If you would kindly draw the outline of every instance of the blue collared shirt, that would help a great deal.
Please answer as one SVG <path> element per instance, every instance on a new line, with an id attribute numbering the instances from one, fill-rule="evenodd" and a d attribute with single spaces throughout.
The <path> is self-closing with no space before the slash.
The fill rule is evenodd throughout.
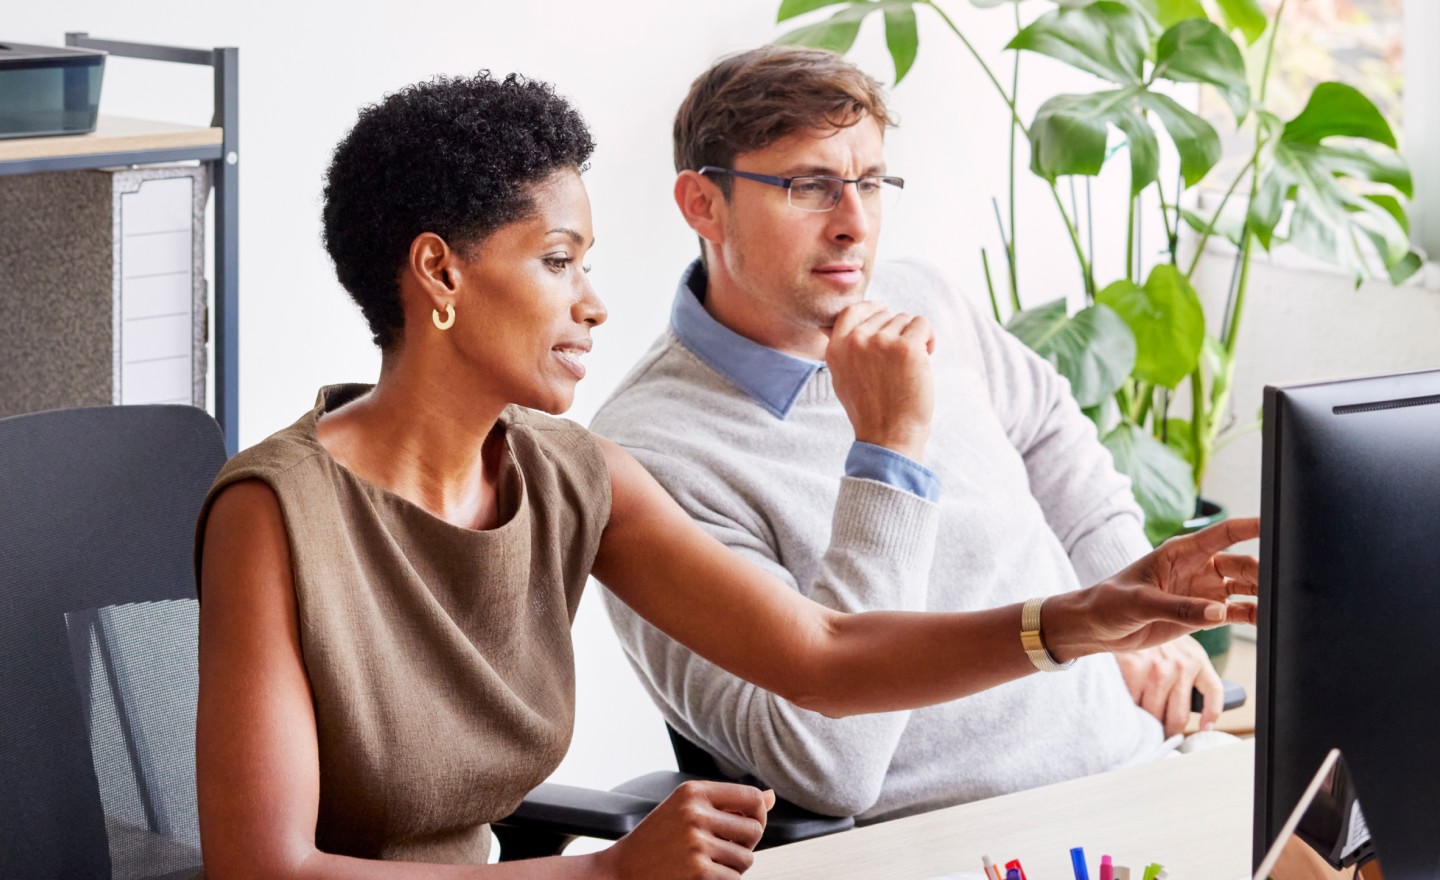
<path id="1" fill-rule="evenodd" d="M 719 323 L 702 307 L 708 278 L 698 259 L 683 274 L 672 309 L 671 326 L 680 343 L 779 420 L 787 419 L 806 384 L 825 366 L 824 362 L 796 357 L 752 341 Z M 934 472 L 906 456 L 881 446 L 856 440 L 847 457 L 844 470 L 847 476 L 878 481 L 910 492 L 934 503 L 940 496 L 940 482 Z"/>

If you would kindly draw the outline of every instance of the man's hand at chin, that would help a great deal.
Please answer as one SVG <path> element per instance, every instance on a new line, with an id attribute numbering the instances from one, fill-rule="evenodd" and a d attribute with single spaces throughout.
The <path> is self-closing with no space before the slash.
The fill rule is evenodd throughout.
<path id="1" fill-rule="evenodd" d="M 1128 689 L 1137 704 L 1162 722 L 1166 738 L 1183 732 L 1190 715 L 1192 689 L 1199 689 L 1204 697 L 1204 708 L 1201 717 L 1201 730 L 1213 728 L 1223 706 L 1224 698 L 1223 684 L 1202 647 L 1194 638 L 1183 637 L 1154 647 L 1114 655 Z"/>
<path id="2" fill-rule="evenodd" d="M 848 415 L 857 440 L 885 447 L 923 464 L 924 448 L 929 436 L 934 405 L 934 392 L 930 361 L 935 341 L 933 329 L 924 317 L 890 311 L 884 304 L 867 301 L 850 305 L 841 312 L 831 330 L 825 359 L 831 371 L 833 387 Z"/>

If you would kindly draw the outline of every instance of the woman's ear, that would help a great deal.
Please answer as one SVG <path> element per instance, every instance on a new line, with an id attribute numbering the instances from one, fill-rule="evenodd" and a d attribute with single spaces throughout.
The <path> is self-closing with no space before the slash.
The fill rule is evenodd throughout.
<path id="1" fill-rule="evenodd" d="M 688 225 L 703 239 L 713 245 L 723 244 L 724 238 L 725 218 L 729 205 L 718 185 L 707 177 L 692 170 L 685 170 L 678 175 L 673 190 L 674 199 Z"/>
<path id="2" fill-rule="evenodd" d="M 431 303 L 432 308 L 443 309 L 447 303 L 453 303 L 460 286 L 459 268 L 456 254 L 444 239 L 434 233 L 426 232 L 416 237 L 411 243 L 407 268 Z"/>

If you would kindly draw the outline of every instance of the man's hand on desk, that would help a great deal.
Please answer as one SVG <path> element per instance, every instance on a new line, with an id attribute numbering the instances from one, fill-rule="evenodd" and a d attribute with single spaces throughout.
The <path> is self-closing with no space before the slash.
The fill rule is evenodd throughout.
<path id="1" fill-rule="evenodd" d="M 1136 704 L 1162 722 L 1166 738 L 1184 731 L 1191 712 L 1192 689 L 1197 689 L 1204 695 L 1204 709 L 1201 714 L 1200 730 L 1211 729 L 1218 718 L 1224 702 L 1224 686 L 1203 648 L 1196 640 L 1187 636 L 1148 649 L 1115 654 L 1123 678 Z"/>

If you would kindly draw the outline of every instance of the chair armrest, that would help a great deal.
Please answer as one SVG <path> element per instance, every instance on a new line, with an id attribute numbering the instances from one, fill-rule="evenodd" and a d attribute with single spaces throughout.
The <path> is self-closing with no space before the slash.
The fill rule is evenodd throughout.
<path id="1" fill-rule="evenodd" d="M 769 814 L 765 831 L 757 850 L 796 842 L 851 829 L 855 824 L 854 817 L 833 817 L 812 812 L 783 799 L 778 799 Z"/>
<path id="2" fill-rule="evenodd" d="M 778 797 L 769 814 L 764 834 L 756 849 L 764 849 L 854 828 L 854 817 L 832 817 L 814 813 Z M 704 778 L 692 774 L 661 771 L 636 778 L 617 787 L 615 791 L 652 799 L 656 801 L 662 800 L 679 785 L 687 780 Z"/>
<path id="3" fill-rule="evenodd" d="M 580 836 L 616 840 L 633 830 L 658 804 L 659 800 L 618 792 L 609 792 L 552 783 L 543 783 L 531 791 L 511 815 L 494 823 L 495 826 L 570 836 Z"/>
<path id="4" fill-rule="evenodd" d="M 654 808 L 684 782 L 703 778 L 680 772 L 659 771 L 633 779 L 608 792 L 545 782 L 530 792 L 514 813 L 492 824 L 501 844 L 502 861 L 559 854 L 574 836 L 617 840 L 634 829 Z M 757 849 L 781 845 L 852 828 L 855 822 L 852 817 L 837 818 L 816 814 L 778 798 L 768 817 L 766 829 Z"/>

